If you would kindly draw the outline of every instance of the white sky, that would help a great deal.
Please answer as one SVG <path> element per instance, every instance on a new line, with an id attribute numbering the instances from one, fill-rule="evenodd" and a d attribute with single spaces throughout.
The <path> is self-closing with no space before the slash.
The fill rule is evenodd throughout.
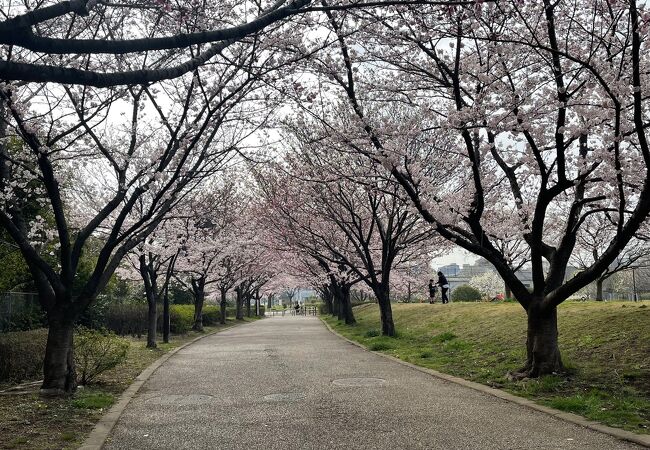
<path id="1" fill-rule="evenodd" d="M 475 262 L 478 258 L 477 256 L 470 253 L 458 247 L 452 251 L 440 257 L 432 259 L 430 264 L 432 268 L 437 269 L 441 266 L 447 265 L 448 264 L 455 263 L 461 266 L 464 264 L 470 264 Z"/>

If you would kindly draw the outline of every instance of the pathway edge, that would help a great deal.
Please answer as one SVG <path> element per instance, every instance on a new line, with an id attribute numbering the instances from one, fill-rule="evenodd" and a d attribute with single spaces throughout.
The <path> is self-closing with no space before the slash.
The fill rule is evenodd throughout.
<path id="1" fill-rule="evenodd" d="M 434 370 L 416 365 L 400 359 L 396 357 L 379 352 L 370 350 L 365 346 L 342 335 L 336 331 L 321 317 L 320 320 L 330 332 L 339 338 L 366 351 L 408 367 L 431 376 L 481 392 L 552 416 L 565 421 L 602 433 L 612 436 L 618 439 L 638 444 L 645 447 L 650 448 L 650 435 L 640 435 L 624 430 L 615 428 L 596 422 L 575 414 L 565 412 L 538 404 L 532 401 L 501 390 L 489 387 L 482 384 L 470 381 Z"/>
<path id="2" fill-rule="evenodd" d="M 77 450 L 100 450 L 125 409 L 138 392 L 142 386 L 155 372 L 164 363 L 177 352 L 198 341 L 227 330 L 243 325 L 248 324 L 253 322 L 245 322 L 243 323 L 237 323 L 230 326 L 219 329 L 198 337 L 166 353 L 159 358 L 142 371 L 129 386 L 120 396 L 118 401 L 101 418 L 93 428 L 88 436 Z"/>

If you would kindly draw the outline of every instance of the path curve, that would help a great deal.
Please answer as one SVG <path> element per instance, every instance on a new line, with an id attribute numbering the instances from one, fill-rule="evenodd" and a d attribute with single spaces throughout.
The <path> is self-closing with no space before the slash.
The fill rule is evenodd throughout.
<path id="1" fill-rule="evenodd" d="M 177 352 L 150 378 L 125 410 L 104 449 L 438 449 L 442 450 L 469 449 L 643 449 L 638 446 L 560 420 L 545 414 L 431 376 L 365 351 L 335 336 L 316 318 L 294 317 L 277 317 L 258 321 L 210 336 Z"/>

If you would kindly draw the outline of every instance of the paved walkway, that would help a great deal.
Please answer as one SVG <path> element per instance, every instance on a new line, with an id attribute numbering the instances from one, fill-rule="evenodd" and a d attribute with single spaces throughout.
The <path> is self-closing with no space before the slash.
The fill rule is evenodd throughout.
<path id="1" fill-rule="evenodd" d="M 364 351 L 334 336 L 316 318 L 276 317 L 237 327 L 199 341 L 174 355 L 150 379 L 126 409 L 105 448 L 112 449 L 490 449 L 637 449 L 641 448 L 496 398 L 438 379 Z"/>

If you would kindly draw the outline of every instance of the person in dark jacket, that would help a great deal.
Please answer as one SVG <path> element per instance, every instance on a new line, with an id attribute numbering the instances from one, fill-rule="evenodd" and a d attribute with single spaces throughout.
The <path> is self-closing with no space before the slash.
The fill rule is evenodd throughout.
<path id="1" fill-rule="evenodd" d="M 435 284 L 433 279 L 431 279 L 430 278 L 428 287 L 429 293 L 430 304 L 434 304 L 437 290 L 437 285 Z"/>
<path id="2" fill-rule="evenodd" d="M 441 289 L 441 293 L 442 303 L 446 305 L 449 301 L 448 296 L 449 289 L 449 285 L 448 281 L 443 273 L 439 271 L 438 274 L 438 279 L 437 283 L 440 287 Z"/>

